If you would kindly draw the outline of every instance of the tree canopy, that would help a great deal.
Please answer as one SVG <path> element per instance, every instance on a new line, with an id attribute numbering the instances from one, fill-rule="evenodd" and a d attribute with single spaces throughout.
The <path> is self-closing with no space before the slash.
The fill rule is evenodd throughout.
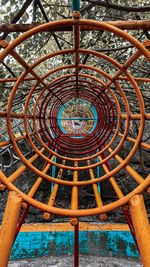
<path id="1" fill-rule="evenodd" d="M 1 0 L 1 8 L 0 25 L 13 24 L 23 25 L 40 23 L 71 18 L 72 14 L 71 1 L 65 0 L 26 0 L 22 1 L 12 0 L 9 1 Z M 80 10 L 81 18 L 92 19 L 100 21 L 114 21 L 145 20 L 149 18 L 150 10 L 150 6 L 149 1 L 144 0 L 127 0 L 124 5 L 121 0 L 114 0 L 110 1 L 104 0 L 90 0 L 88 1 L 82 0 Z M 53 51 L 69 48 L 73 47 L 73 35 L 69 32 L 43 32 L 33 36 L 18 46 L 17 51 L 26 61 L 31 63 L 36 59 Z M 132 44 L 107 32 L 101 31 L 81 31 L 80 46 L 89 49 L 93 49 L 104 53 L 122 63 L 133 53 L 134 49 Z M 17 64 L 13 57 L 7 56 L 1 66 L 0 73 L 1 78 L 5 78 L 18 77 L 22 70 L 21 66 Z M 149 78 L 149 65 L 142 57 L 131 66 L 131 73 L 134 73 L 135 77 L 144 77 Z M 62 57 L 57 57 L 53 60 L 44 63 L 42 68 L 37 70 L 40 75 L 44 74 L 49 68 L 53 68 L 65 63 L 70 64 L 72 60 L 72 58 L 65 55 Z M 102 60 L 100 62 L 97 58 L 86 56 L 82 56 L 81 61 L 84 65 L 86 63 L 94 66 L 98 66 L 112 75 L 115 70 L 108 64 Z M 142 43 L 150 37 L 150 33 L 148 29 L 128 30 L 128 33 L 135 37 Z M 3 83 L 1 86 L 1 105 L 4 105 L 12 85 L 10 85 Z M 15 32 L 1 32 L 0 39 L 2 40 L 6 39 L 9 44 L 10 42 L 22 33 L 13 31 Z M 148 107 L 149 101 L 149 90 L 148 85 L 144 83 L 140 85 Z M 131 87 L 126 83 L 125 86 L 130 98 L 134 106 L 134 94 Z M 26 94 L 25 93 L 24 89 L 20 95 Z"/>

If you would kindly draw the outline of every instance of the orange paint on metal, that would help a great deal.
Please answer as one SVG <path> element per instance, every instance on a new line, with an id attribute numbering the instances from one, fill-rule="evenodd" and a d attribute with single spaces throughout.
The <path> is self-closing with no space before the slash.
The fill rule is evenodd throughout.
<path id="1" fill-rule="evenodd" d="M 103 202 L 99 191 L 98 190 L 98 186 L 97 184 L 93 184 L 92 186 L 93 188 L 95 199 L 97 206 L 101 208 L 103 206 Z M 94 181 L 95 177 L 93 169 L 90 168 L 89 170 L 89 174 L 92 181 L 93 179 Z M 107 215 L 104 213 L 105 214 L 100 214 L 100 220 L 105 221 L 107 219 Z M 90 162 L 88 159 L 87 163 L 90 167 Z"/>
<path id="2" fill-rule="evenodd" d="M 24 224 L 21 228 L 20 232 L 54 232 L 72 231 L 74 230 L 74 226 L 71 225 L 70 222 L 66 222 L 68 223 L 53 223 L 35 224 Z M 101 223 L 92 223 L 80 222 L 79 226 L 79 230 L 82 231 L 129 231 L 129 228 L 127 224 L 118 224 L 109 223 L 105 222 L 105 224 Z"/>
<path id="3" fill-rule="evenodd" d="M 71 203 L 71 209 L 73 210 L 77 210 L 78 208 L 78 197 L 79 199 L 78 192 L 78 188 L 77 186 L 73 186 L 72 188 Z M 71 226 L 72 225 L 76 227 L 77 224 L 78 226 L 78 218 L 73 217 L 73 218 L 70 219 Z M 73 181 L 74 183 L 78 181 L 78 171 L 75 170 L 73 174 Z M 78 164 L 76 161 L 74 164 L 75 169 L 77 166 L 78 168 Z"/>
<path id="4" fill-rule="evenodd" d="M 49 206 L 53 206 L 55 201 L 55 197 L 56 198 L 59 187 L 60 186 L 56 183 L 55 182 L 54 187 L 51 193 L 48 203 Z M 44 212 L 43 217 L 45 220 L 51 219 L 49 218 L 53 215 L 47 212 Z M 60 169 L 57 176 L 57 179 L 61 179 L 63 173 L 63 169 Z M 63 160 L 62 164 L 65 165 L 65 160 Z"/>
<path id="5" fill-rule="evenodd" d="M 132 197 L 129 202 L 130 206 L 130 210 L 133 223 L 135 231 L 135 233 L 139 249 L 142 260 L 143 266 L 145 267 L 149 267 L 150 265 L 150 226 L 144 202 L 143 196 L 141 195 L 136 195 Z"/>
<path id="6" fill-rule="evenodd" d="M 3 267 L 7 267 L 12 247 L 14 241 L 16 228 L 19 216 L 21 205 L 22 199 L 18 194 L 18 193 L 10 191 L 8 197 L 7 203 L 3 219 L 0 234 L 0 266 Z"/>
<path id="7" fill-rule="evenodd" d="M 109 180 L 113 188 L 116 193 L 117 197 L 120 199 L 124 197 L 123 193 L 117 183 L 114 177 L 110 177 Z M 102 166 L 105 172 L 105 173 L 109 173 L 110 170 L 107 165 L 106 167 L 106 164 L 103 164 Z M 102 158 L 102 157 L 100 156 L 98 157 L 101 162 Z"/>
<path id="8" fill-rule="evenodd" d="M 149 119 L 149 114 L 145 114 L 143 97 L 137 84 L 134 78 L 127 69 L 143 54 L 148 61 L 150 60 L 150 52 L 145 48 L 150 46 L 149 40 L 143 44 L 127 33 L 105 22 L 99 22 L 91 20 L 84 20 L 77 18 L 52 22 L 39 26 L 21 35 L 10 44 L 5 41 L 0 42 L 4 49 L 0 56 L 0 60 L 3 61 L 7 55 L 11 54 L 24 69 L 24 70 L 14 85 L 9 98 L 6 114 L 1 113 L 1 117 L 6 117 L 8 133 L 14 149 L 19 156 L 24 165 L 7 178 L 2 171 L 0 173 L 1 181 L 8 189 L 17 191 L 23 197 L 24 201 L 37 208 L 49 213 L 53 213 L 66 216 L 75 217 L 89 215 L 102 214 L 123 205 L 127 203 L 134 194 L 141 193 L 150 183 L 149 175 L 145 180 L 133 169 L 129 166 L 129 162 L 136 152 L 140 145 L 144 130 L 144 125 L 145 119 Z M 80 157 L 76 156 L 75 158 L 64 155 L 54 150 L 43 141 L 36 127 L 36 108 L 41 96 L 45 93 L 48 88 L 53 87 L 55 83 L 59 83 L 63 79 L 71 79 L 75 77 L 77 88 L 79 77 L 89 80 L 98 84 L 102 88 L 101 93 L 107 91 L 111 96 L 117 112 L 118 120 L 112 138 L 101 151 L 89 155 Z M 13 183 L 22 173 L 27 168 L 31 169 L 37 176 L 59 185 L 63 185 L 72 187 L 73 195 L 77 195 L 78 186 L 92 185 L 95 189 L 98 182 L 108 179 L 113 186 L 119 198 L 119 200 L 109 204 L 100 206 L 92 209 L 80 210 L 72 199 L 72 209 L 63 209 L 48 205 L 38 201 L 32 197 L 20 191 Z M 24 119 L 24 126 L 27 138 L 34 152 L 33 159 L 40 157 L 44 160 L 46 164 L 52 164 L 60 169 L 71 170 L 78 175 L 83 170 L 91 170 L 98 166 L 105 166 L 107 162 L 115 157 L 119 163 L 116 168 L 110 171 L 106 170 L 104 175 L 99 178 L 95 177 L 91 179 L 85 180 L 74 179 L 73 181 L 62 179 L 54 178 L 35 167 L 33 163 L 32 158 L 28 160 L 20 150 L 18 143 L 18 139 L 15 138 L 12 127 L 12 119 L 14 115 L 11 111 L 14 98 L 18 88 L 28 77 L 30 73 L 30 79 L 35 79 L 35 83 L 30 90 L 25 103 L 24 114 L 15 115 L 16 117 Z M 16 52 L 15 48 L 28 38 L 34 35 L 47 30 L 52 31 L 60 27 L 71 27 L 74 31 L 74 49 L 68 49 L 52 53 L 41 58 L 31 65 L 27 64 L 23 58 Z M 102 53 L 85 49 L 79 48 L 79 36 L 81 28 L 94 29 L 107 31 L 131 43 L 135 48 L 134 54 L 122 65 L 118 62 Z M 65 65 L 49 71 L 40 77 L 35 73 L 34 68 L 37 67 L 48 59 L 69 54 L 75 56 L 75 64 Z M 124 167 L 136 181 L 139 185 L 132 192 L 125 196 L 119 191 L 118 186 L 113 177 Z M 127 157 L 123 160 L 118 155 L 127 137 L 129 131 L 131 119 L 139 119 L 140 124 L 138 136 L 134 143 L 133 147 Z M 80 55 L 88 55 L 102 59 L 111 64 L 117 69 L 116 73 L 112 76 L 104 71 L 98 68 L 89 65 L 79 64 L 79 59 Z M 124 91 L 117 80 L 123 76 L 129 81 L 136 94 L 140 109 L 140 114 L 132 114 L 128 100 Z M 42 148 L 42 151 L 36 147 L 28 129 L 28 104 L 38 85 L 42 87 L 41 92 L 37 98 L 34 106 L 33 125 L 36 139 L 38 140 Z M 118 136 L 122 119 L 122 115 L 121 108 L 114 91 L 109 88 L 112 84 L 122 98 L 122 102 L 125 108 L 125 118 L 126 120 L 125 129 L 116 148 L 112 151 L 111 147 Z M 95 163 L 82 166 L 81 161 L 94 160 L 106 150 L 106 157 Z M 61 71 L 70 71 L 74 74 L 66 74 L 54 79 L 48 84 L 45 81 L 50 78 L 52 74 L 56 75 Z M 67 162 L 65 166 L 57 162 L 53 162 L 50 158 L 47 157 L 47 152 Z M 79 74 L 79 68 L 83 71 L 93 72 L 94 75 L 88 75 L 83 73 Z M 100 77 L 102 76 L 106 82 L 95 77 L 95 72 Z M 73 166 L 75 162 L 79 163 L 77 167 Z M 7 143 L 2 142 L 1 146 Z M 108 151 L 110 152 L 108 156 Z"/>

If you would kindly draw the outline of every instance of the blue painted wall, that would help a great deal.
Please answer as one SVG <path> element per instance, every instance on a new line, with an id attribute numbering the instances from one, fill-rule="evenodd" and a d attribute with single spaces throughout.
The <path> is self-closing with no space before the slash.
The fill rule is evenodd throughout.
<path id="1" fill-rule="evenodd" d="M 46 256 L 57 256 L 64 255 L 73 254 L 73 243 L 74 235 L 72 231 L 62 232 L 57 232 L 20 232 L 13 247 L 11 255 L 11 260 L 15 259 L 19 259 L 35 257 Z M 99 231 L 90 230 L 86 231 L 80 231 L 79 235 L 80 241 L 80 254 L 86 254 L 98 256 L 108 256 L 130 257 L 135 258 L 139 257 L 139 255 L 133 240 L 132 236 L 129 231 Z"/>

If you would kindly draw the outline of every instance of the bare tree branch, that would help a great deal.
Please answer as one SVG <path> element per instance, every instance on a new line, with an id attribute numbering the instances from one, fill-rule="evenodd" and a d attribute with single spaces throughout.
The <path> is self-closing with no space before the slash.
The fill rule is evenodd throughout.
<path id="1" fill-rule="evenodd" d="M 88 0 L 89 4 L 85 7 L 81 9 L 81 14 L 85 13 L 87 11 L 93 7 L 94 5 L 98 5 L 104 7 L 113 9 L 121 11 L 132 12 L 146 12 L 150 11 L 150 5 L 140 6 L 134 5 L 136 6 L 131 6 L 115 4 L 110 1 L 94 0 Z M 82 0 L 83 2 L 86 0 Z"/>
<path id="2" fill-rule="evenodd" d="M 22 7 L 18 13 L 16 15 L 11 21 L 12 24 L 15 24 L 21 17 L 32 2 L 34 0 L 26 0 Z M 8 34 L 9 33 L 4 33 L 0 38 L 0 40 L 2 40 L 6 38 Z"/>
<path id="3" fill-rule="evenodd" d="M 105 21 L 105 23 L 107 23 L 119 28 L 123 30 L 141 30 L 139 29 L 146 30 L 150 30 L 150 20 L 148 19 L 144 20 L 139 20 L 121 21 L 122 20 L 114 21 Z M 9 24 L 5 23 L 7 24 L 0 24 L 0 32 L 24 32 L 33 28 L 37 26 L 42 25 L 42 23 L 28 24 Z M 66 25 L 68 26 L 61 26 L 54 28 L 53 30 L 57 32 L 62 31 L 72 31 L 72 26 Z M 97 30 L 97 28 L 92 26 L 81 25 L 80 29 L 81 31 L 92 30 Z"/>
<path id="4" fill-rule="evenodd" d="M 41 0 L 37 0 L 37 3 L 39 7 L 46 22 L 50 22 L 49 21 L 47 14 L 46 14 L 44 9 L 40 1 Z M 53 32 L 52 34 L 59 49 L 61 50 L 62 49 L 57 37 L 55 33 Z"/>

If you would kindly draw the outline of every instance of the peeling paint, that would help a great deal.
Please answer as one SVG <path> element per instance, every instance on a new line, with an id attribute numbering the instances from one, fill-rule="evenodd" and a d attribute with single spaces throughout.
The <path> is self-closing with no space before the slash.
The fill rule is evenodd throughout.
<path id="1" fill-rule="evenodd" d="M 27 232 L 20 232 L 13 247 L 11 255 L 11 260 L 18 259 L 31 258 L 45 256 L 50 256 L 73 255 L 73 247 L 74 233 L 71 229 L 70 231 L 61 231 Z M 118 256 L 125 257 L 138 258 L 139 256 L 138 252 L 135 245 L 131 234 L 129 231 L 103 230 L 81 230 L 79 234 L 79 254 L 86 254 L 96 256 Z"/>

